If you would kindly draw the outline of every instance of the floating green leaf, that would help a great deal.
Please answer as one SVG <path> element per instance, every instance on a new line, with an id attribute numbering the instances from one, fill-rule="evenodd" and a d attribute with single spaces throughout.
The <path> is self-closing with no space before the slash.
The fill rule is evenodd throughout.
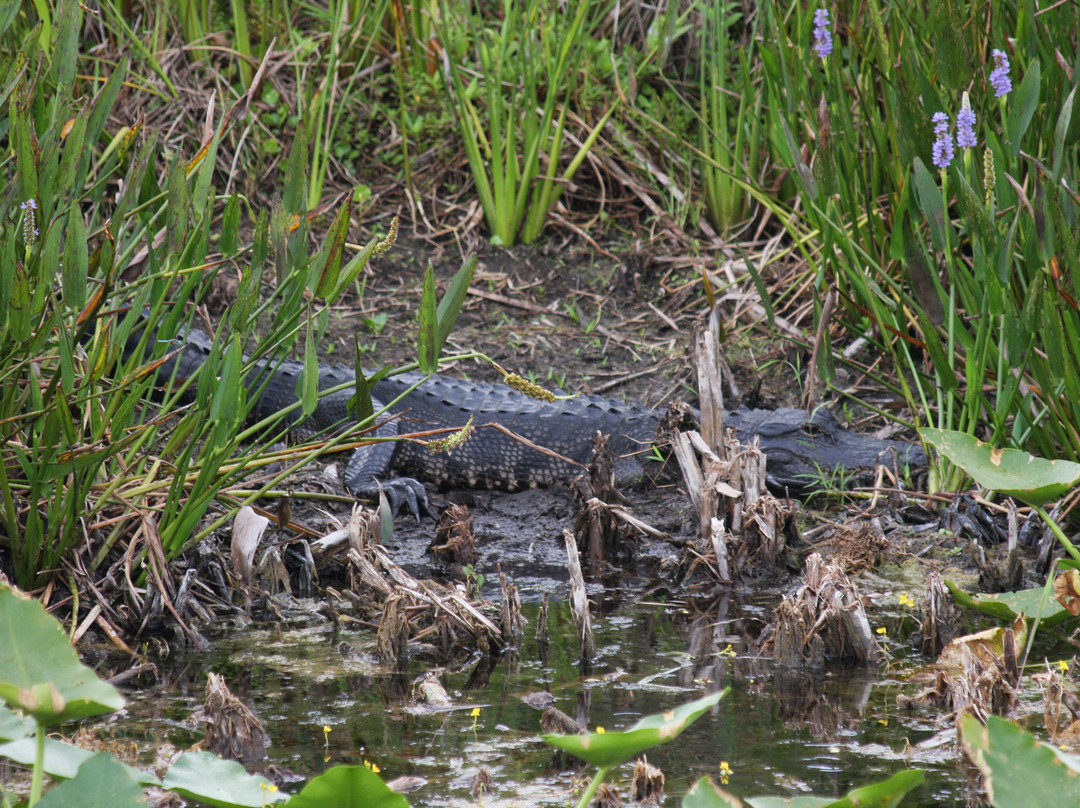
<path id="1" fill-rule="evenodd" d="M 608 768 L 619 764 L 652 747 L 672 740 L 706 711 L 717 704 L 730 688 L 725 689 L 680 706 L 672 710 L 643 717 L 631 728 L 622 732 L 600 732 L 583 735 L 561 735 L 549 734 L 541 736 L 544 741 L 562 750 L 570 753 L 598 767 Z"/>
<path id="2" fill-rule="evenodd" d="M 955 430 L 922 429 L 919 434 L 956 465 L 964 469 L 979 485 L 1016 498 L 1030 505 L 1040 505 L 1063 496 L 1080 482 L 1080 464 L 1063 460 L 1047 460 L 1016 449 L 995 449 L 970 435 Z"/>
<path id="3" fill-rule="evenodd" d="M 745 805 L 751 808 L 895 808 L 909 792 L 924 782 L 924 771 L 916 769 L 910 769 L 898 773 L 887 780 L 854 789 L 840 799 L 807 795 L 788 797 L 761 797 L 749 798 L 744 802 L 720 788 L 709 777 L 703 778 L 694 785 L 684 798 L 681 808 L 741 808 Z"/>
<path id="4" fill-rule="evenodd" d="M 703 777 L 696 782 L 683 798 L 682 808 L 743 808 L 743 802 L 733 795 L 727 792 L 715 783 L 711 777 Z"/>
<path id="5" fill-rule="evenodd" d="M 1041 612 L 1040 626 L 1054 626 L 1072 617 L 1053 597 L 1044 598 L 1044 586 L 1015 592 L 972 595 L 965 593 L 951 581 L 945 581 L 956 603 L 962 607 L 976 610 L 1001 620 L 1012 622 L 1022 613 L 1029 618 L 1038 618 Z"/>
<path id="6" fill-rule="evenodd" d="M 250 775 L 237 761 L 223 760 L 208 752 L 187 752 L 180 757 L 167 773 L 163 782 L 165 788 L 173 791 L 183 797 L 220 808 L 259 808 L 269 802 L 284 800 L 286 796 L 269 790 L 270 782 L 262 776 Z"/>
<path id="7" fill-rule="evenodd" d="M 20 716 L 10 709 L 0 705 L 0 741 L 8 741 L 26 737 L 34 733 L 36 725 L 32 718 Z"/>
<path id="8" fill-rule="evenodd" d="M 43 771 L 54 778 L 67 780 L 76 777 L 82 765 L 96 754 L 91 751 L 47 736 L 45 740 Z M 0 758 L 6 758 L 29 767 L 35 766 L 36 760 L 36 743 L 34 737 L 26 737 L 0 745 Z M 161 784 L 157 777 L 151 773 L 142 771 L 134 767 L 124 765 L 125 771 L 134 781 L 146 786 Z"/>
<path id="9" fill-rule="evenodd" d="M 76 805 L 80 808 L 139 808 L 147 805 L 140 786 L 132 778 L 127 768 L 102 751 L 91 756 L 80 767 L 75 777 L 53 788 L 36 804 L 37 808 L 68 808 Z"/>
<path id="10" fill-rule="evenodd" d="M 985 727 L 973 715 L 964 715 L 960 721 L 961 741 L 965 751 L 982 773 L 987 794 L 991 804 L 997 808 L 1028 808 L 1032 806 L 1080 806 L 1080 759 L 1039 742 L 1035 737 L 1010 721 L 996 716 L 989 716 Z"/>
<path id="11" fill-rule="evenodd" d="M 363 766 L 337 766 L 310 781 L 299 794 L 295 795 L 287 804 L 287 808 L 381 808 L 408 808 L 408 802 L 404 797 L 391 791 L 377 774 Z"/>
<path id="12" fill-rule="evenodd" d="M 91 669 L 82 664 L 63 633 L 59 623 L 48 614 L 39 602 L 18 592 L 8 585 L 1 585 L 0 590 L 0 646 L 6 650 L 0 656 L 0 698 L 43 724 L 48 725 L 113 711 L 124 707 L 125 701 L 115 688 L 99 679 Z"/>

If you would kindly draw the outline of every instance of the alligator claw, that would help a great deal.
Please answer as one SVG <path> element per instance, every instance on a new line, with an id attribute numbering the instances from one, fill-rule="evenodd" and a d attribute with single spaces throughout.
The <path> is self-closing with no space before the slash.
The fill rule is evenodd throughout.
<path id="1" fill-rule="evenodd" d="M 399 477 L 383 481 L 372 478 L 369 483 L 351 486 L 347 486 L 352 494 L 359 498 L 379 500 L 380 494 L 384 494 L 392 515 L 408 512 L 419 522 L 422 514 L 434 518 L 428 502 L 427 492 L 423 484 L 413 478 Z"/>
<path id="2" fill-rule="evenodd" d="M 404 505 L 419 524 L 422 510 L 425 515 L 434 517 L 429 508 L 426 490 L 422 483 L 412 478 L 402 477 L 391 479 L 382 483 L 382 488 L 389 502 L 392 514 L 404 513 Z"/>

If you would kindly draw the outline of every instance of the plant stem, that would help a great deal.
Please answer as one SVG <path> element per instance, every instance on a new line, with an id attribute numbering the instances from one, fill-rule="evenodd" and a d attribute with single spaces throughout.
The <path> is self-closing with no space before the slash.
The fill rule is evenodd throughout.
<path id="1" fill-rule="evenodd" d="M 41 799 L 42 793 L 45 746 L 45 741 L 46 735 L 44 725 L 40 722 L 36 722 L 36 749 L 35 762 L 32 777 L 31 791 L 29 797 L 28 806 L 32 806 Z"/>
<path id="2" fill-rule="evenodd" d="M 612 767 L 608 766 L 599 769 L 579 801 L 576 808 L 586 808 L 591 802 L 600 784 L 601 784 Z"/>
<path id="3" fill-rule="evenodd" d="M 1049 515 L 1041 505 L 1034 504 L 1033 507 L 1045 523 L 1055 535 L 1058 540 L 1074 560 L 1080 562 L 1080 553 L 1077 549 L 1067 537 L 1055 521 Z"/>

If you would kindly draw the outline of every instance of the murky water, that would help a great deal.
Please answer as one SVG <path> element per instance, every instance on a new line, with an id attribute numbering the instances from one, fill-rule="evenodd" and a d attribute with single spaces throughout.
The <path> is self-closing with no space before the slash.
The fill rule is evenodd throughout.
<path id="1" fill-rule="evenodd" d="M 670 805 L 702 774 L 716 774 L 722 760 L 735 772 L 727 788 L 740 796 L 817 794 L 837 795 L 910 766 L 927 770 L 926 784 L 903 804 L 926 806 L 966 805 L 974 798 L 948 722 L 931 713 L 896 713 L 896 695 L 920 689 L 907 679 L 922 661 L 895 645 L 890 668 L 871 671 L 834 670 L 817 676 L 777 669 L 749 656 L 740 638 L 757 634 L 771 612 L 769 599 L 727 596 L 708 604 L 645 602 L 619 606 L 596 621 L 598 658 L 590 676 L 581 676 L 575 631 L 567 608 L 553 607 L 548 647 L 539 647 L 532 633 L 537 606 L 525 606 L 529 625 L 522 648 L 494 660 L 475 658 L 440 672 L 455 708 L 434 712 L 414 702 L 411 681 L 427 668 L 416 662 L 403 676 L 374 661 L 372 631 L 332 631 L 322 618 L 298 619 L 288 625 L 250 627 L 215 638 L 213 652 L 173 658 L 163 688 L 133 698 L 127 715 L 113 724 L 116 732 L 156 746 L 164 740 L 183 748 L 203 738 L 202 725 L 190 718 L 202 700 L 206 670 L 223 673 L 232 691 L 256 711 L 271 737 L 270 761 L 308 778 L 335 764 L 371 761 L 387 780 L 404 774 L 424 777 L 429 784 L 407 797 L 416 806 L 475 805 L 469 787 L 481 766 L 490 770 L 496 788 L 485 805 L 566 805 L 572 789 L 591 774 L 557 758 L 537 737 L 540 713 L 520 700 L 527 693 L 546 689 L 556 697 L 555 706 L 593 728 L 620 729 L 647 715 L 730 684 L 730 695 L 673 743 L 652 750 L 647 758 L 665 771 Z M 901 636 L 905 627 L 894 621 L 889 632 Z M 625 786 L 630 767 L 623 767 L 617 778 Z"/>

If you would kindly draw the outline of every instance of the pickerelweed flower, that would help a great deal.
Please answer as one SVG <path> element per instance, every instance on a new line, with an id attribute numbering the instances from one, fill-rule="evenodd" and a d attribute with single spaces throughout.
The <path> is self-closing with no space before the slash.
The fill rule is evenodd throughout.
<path id="1" fill-rule="evenodd" d="M 823 59 L 831 53 L 833 46 L 832 38 L 829 29 L 829 12 L 825 9 L 818 9 L 814 15 L 814 40 L 813 49 L 818 57 Z"/>
<path id="2" fill-rule="evenodd" d="M 25 244 L 28 248 L 34 244 L 39 234 L 35 219 L 35 212 L 38 208 L 37 203 L 35 198 L 31 198 L 20 204 L 23 214 L 23 232 Z"/>
<path id="3" fill-rule="evenodd" d="M 962 106 L 961 110 L 957 113 L 957 136 L 956 134 L 957 145 L 965 149 L 975 147 L 977 143 L 977 137 L 975 133 L 974 128 L 976 121 L 976 115 L 971 109 L 968 95 L 965 91 L 963 95 Z"/>
<path id="4" fill-rule="evenodd" d="M 1008 57 L 1004 51 L 997 49 L 993 49 L 992 54 L 994 60 L 995 66 L 989 77 L 989 82 L 994 89 L 996 97 L 1000 97 L 1009 93 L 1012 88 L 1012 83 L 1009 75 L 1010 65 Z"/>
<path id="5" fill-rule="evenodd" d="M 932 163 L 939 168 L 944 169 L 949 166 L 954 156 L 954 149 L 952 136 L 949 131 L 949 118 L 945 113 L 939 112 L 932 116 L 935 138 L 932 149 Z"/>

